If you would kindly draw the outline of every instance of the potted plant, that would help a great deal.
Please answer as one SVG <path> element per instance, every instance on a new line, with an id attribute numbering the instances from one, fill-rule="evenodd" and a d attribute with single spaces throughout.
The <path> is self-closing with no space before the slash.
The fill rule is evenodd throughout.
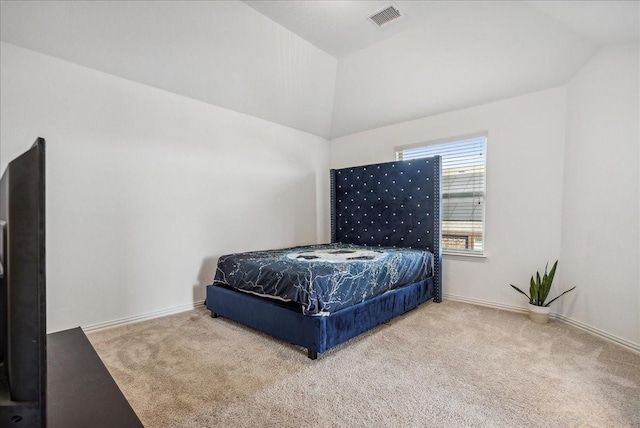
<path id="1" fill-rule="evenodd" d="M 546 300 L 549 294 L 555 274 L 558 262 L 557 259 L 550 272 L 547 273 L 548 262 L 545 268 L 542 278 L 537 271 L 535 277 L 532 275 L 530 282 L 530 296 L 514 285 L 510 284 L 515 290 L 526 296 L 529 300 L 529 318 L 533 321 L 539 323 L 547 323 L 550 310 L 550 304 L 560 297 L 576 288 L 575 286 L 565 291 L 558 296 L 548 302 Z"/>

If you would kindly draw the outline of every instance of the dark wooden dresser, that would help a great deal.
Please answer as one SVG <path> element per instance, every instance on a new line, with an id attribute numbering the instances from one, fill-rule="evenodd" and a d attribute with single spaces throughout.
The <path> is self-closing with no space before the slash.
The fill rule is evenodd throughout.
<path id="1" fill-rule="evenodd" d="M 97 428 L 123 428 L 143 426 L 139 419 L 104 365 L 80 327 L 47 335 L 47 428 L 82 428 L 86 427 Z"/>

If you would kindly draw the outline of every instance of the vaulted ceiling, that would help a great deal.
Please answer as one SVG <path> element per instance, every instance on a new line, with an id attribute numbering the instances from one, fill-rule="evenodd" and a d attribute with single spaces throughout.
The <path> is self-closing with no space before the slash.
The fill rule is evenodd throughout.
<path id="1" fill-rule="evenodd" d="M 420 27 L 424 30 L 435 21 L 445 18 L 447 26 L 455 23 L 455 14 L 466 15 L 472 12 L 473 3 L 485 3 L 481 8 L 491 8 L 495 11 L 508 7 L 507 2 L 495 6 L 495 2 L 459 1 L 455 2 L 437 1 L 277 1 L 258 0 L 245 2 L 253 8 L 336 58 L 340 59 L 413 27 Z M 638 38 L 638 20 L 640 12 L 637 1 L 520 1 L 527 16 L 542 12 L 547 20 L 552 19 L 579 35 L 599 45 L 630 42 Z M 402 18 L 380 28 L 376 28 L 365 18 L 389 4 L 394 4 L 402 12 Z"/>
<path id="2" fill-rule="evenodd" d="M 392 2 L 352 1 L 83 2 L 23 2 L 3 1 L 0 8 L 2 41 L 131 80 L 318 135 L 330 138 L 510 97 L 565 84 L 601 46 L 617 43 L 639 43 L 640 11 L 637 1 L 474 2 L 395 1 L 404 17 L 379 29 L 366 17 Z"/>

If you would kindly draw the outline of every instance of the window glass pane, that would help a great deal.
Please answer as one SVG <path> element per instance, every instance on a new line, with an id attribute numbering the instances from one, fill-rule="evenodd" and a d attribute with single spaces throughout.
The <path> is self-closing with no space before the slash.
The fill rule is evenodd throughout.
<path id="1" fill-rule="evenodd" d="M 421 146 L 402 149 L 397 152 L 397 160 L 407 160 L 438 155 L 442 156 L 442 208 L 443 250 L 458 251 L 474 253 L 482 253 L 484 249 L 485 184 L 486 170 L 486 142 L 487 138 L 483 136 L 442 143 L 426 143 Z"/>

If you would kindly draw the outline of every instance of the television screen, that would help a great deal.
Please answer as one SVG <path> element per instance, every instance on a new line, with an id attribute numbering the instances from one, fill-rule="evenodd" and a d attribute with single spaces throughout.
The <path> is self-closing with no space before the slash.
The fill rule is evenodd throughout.
<path id="1" fill-rule="evenodd" d="M 0 253 L 4 273 L 0 279 L 0 427 L 33 427 L 46 425 L 46 303 L 45 288 L 46 278 L 45 243 L 45 140 L 39 138 L 30 149 L 9 163 L 0 182 L 0 222 L 3 222 Z"/>

